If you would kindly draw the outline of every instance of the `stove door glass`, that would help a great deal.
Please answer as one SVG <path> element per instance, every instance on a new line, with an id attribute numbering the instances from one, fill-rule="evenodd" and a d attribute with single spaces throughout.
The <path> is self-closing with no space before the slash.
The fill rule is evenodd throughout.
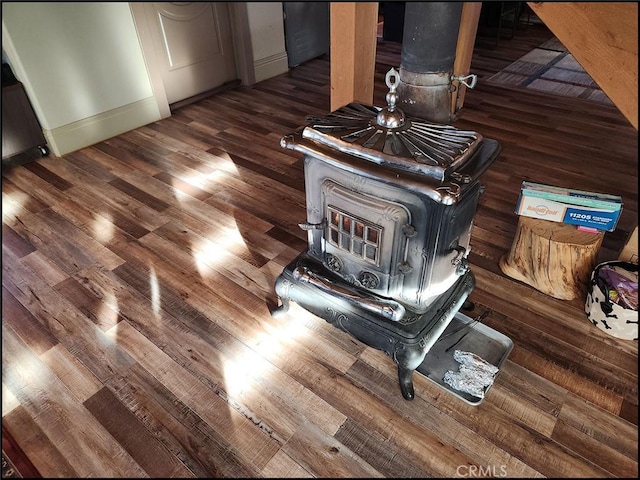
<path id="1" fill-rule="evenodd" d="M 368 289 L 380 295 L 388 296 L 390 287 L 401 276 L 399 267 L 405 258 L 407 238 L 402 231 L 403 227 L 410 224 L 411 218 L 409 210 L 401 204 L 352 191 L 330 180 L 325 180 L 321 187 L 325 217 L 325 235 L 323 245 L 324 262 L 326 266 L 344 278 L 348 282 Z"/>

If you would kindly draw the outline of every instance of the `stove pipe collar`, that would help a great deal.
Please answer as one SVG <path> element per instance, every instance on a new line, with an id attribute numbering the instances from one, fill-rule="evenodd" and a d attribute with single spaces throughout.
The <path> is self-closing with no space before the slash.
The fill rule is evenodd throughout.
<path id="1" fill-rule="evenodd" d="M 453 87 L 451 82 L 462 12 L 463 2 L 407 2 L 406 5 L 400 69 L 400 81 L 397 88 L 403 110 L 409 115 L 438 123 L 449 124 L 454 119 L 451 111 Z"/>

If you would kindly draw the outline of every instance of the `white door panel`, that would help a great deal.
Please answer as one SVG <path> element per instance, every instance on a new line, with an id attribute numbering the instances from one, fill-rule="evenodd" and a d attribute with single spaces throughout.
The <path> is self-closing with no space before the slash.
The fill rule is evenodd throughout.
<path id="1" fill-rule="evenodd" d="M 238 78 L 235 62 L 228 7 L 227 2 L 145 2 L 145 12 L 149 21 L 154 44 L 159 61 L 162 78 L 169 105 L 212 89 Z"/>

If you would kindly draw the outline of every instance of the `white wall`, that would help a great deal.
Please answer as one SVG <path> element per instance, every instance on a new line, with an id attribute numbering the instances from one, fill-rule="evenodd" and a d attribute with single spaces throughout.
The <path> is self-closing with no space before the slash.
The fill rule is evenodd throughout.
<path id="1" fill-rule="evenodd" d="M 2 2 L 2 47 L 16 76 L 23 84 L 40 122 L 49 146 L 54 154 L 60 156 L 161 119 L 160 106 L 167 103 L 166 98 L 155 98 L 151 83 L 155 73 L 147 67 L 129 3 L 123 2 Z M 246 2 L 243 6 L 239 1 L 238 8 L 246 12 L 247 45 L 251 84 L 289 71 L 285 46 L 282 2 Z"/>
<path id="2" fill-rule="evenodd" d="M 283 11 L 282 2 L 247 2 L 246 6 L 251 40 L 251 48 L 253 56 L 253 63 L 255 74 L 255 81 L 259 82 L 288 71 L 288 60 L 285 45 Z"/>
<path id="3" fill-rule="evenodd" d="M 53 153 L 61 155 L 157 120 L 161 117 L 151 89 L 149 78 L 128 3 L 124 2 L 2 2 L 2 36 L 3 48 L 16 76 L 24 85 Z"/>

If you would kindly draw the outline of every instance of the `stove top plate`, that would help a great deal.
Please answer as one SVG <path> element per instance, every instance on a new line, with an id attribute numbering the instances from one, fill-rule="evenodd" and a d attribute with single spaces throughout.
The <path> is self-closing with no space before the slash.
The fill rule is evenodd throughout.
<path id="1" fill-rule="evenodd" d="M 450 125 L 430 123 L 417 119 L 407 118 L 401 126 L 390 129 L 377 123 L 377 114 L 382 111 L 381 107 L 351 103 L 323 117 L 307 117 L 309 125 L 304 128 L 302 137 L 351 155 L 396 169 L 422 174 L 439 181 L 446 180 L 466 163 L 473 155 L 483 140 L 482 135 L 472 131 L 460 130 Z"/>

